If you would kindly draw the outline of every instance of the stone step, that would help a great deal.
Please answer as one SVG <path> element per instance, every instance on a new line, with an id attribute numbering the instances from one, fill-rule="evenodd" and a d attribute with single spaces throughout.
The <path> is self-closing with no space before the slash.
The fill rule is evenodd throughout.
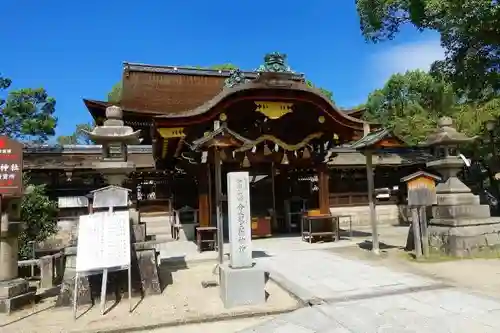
<path id="1" fill-rule="evenodd" d="M 172 236 L 169 234 L 158 234 L 154 236 L 155 240 L 155 241 L 160 242 L 164 241 L 165 243 L 167 242 L 171 242 L 172 240 Z"/>
<path id="2" fill-rule="evenodd" d="M 147 216 L 145 217 L 141 216 L 141 222 L 146 223 L 151 223 L 160 222 L 162 221 L 166 223 L 168 223 L 174 218 L 167 216 L 161 216 L 155 217 Z"/>
<path id="3" fill-rule="evenodd" d="M 160 235 L 171 235 L 172 233 L 169 225 L 151 226 L 147 225 L 149 226 L 146 226 L 146 234 L 147 236 Z"/>
<path id="4" fill-rule="evenodd" d="M 166 226 L 170 227 L 172 225 L 167 221 L 151 221 L 143 224 L 147 225 L 146 226 L 146 228 L 155 227 L 159 227 Z"/>

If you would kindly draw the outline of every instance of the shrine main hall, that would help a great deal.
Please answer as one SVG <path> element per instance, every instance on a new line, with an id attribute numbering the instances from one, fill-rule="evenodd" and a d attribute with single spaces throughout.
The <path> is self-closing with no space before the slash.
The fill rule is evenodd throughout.
<path id="1" fill-rule="evenodd" d="M 176 211 L 191 212 L 192 216 L 184 222 L 205 226 L 215 226 L 217 165 L 221 165 L 221 201 L 226 202 L 226 173 L 234 171 L 249 171 L 252 227 L 256 236 L 299 231 L 300 216 L 305 211 L 315 210 L 322 214 L 333 212 L 351 215 L 354 224 L 369 224 L 366 159 L 360 147 L 393 147 L 402 145 L 401 141 L 379 125 L 363 120 L 363 109 L 349 110 L 341 109 L 318 89 L 308 84 L 304 75 L 291 70 L 281 53 L 266 54 L 263 64 L 253 71 L 204 69 L 188 67 L 161 66 L 127 63 L 123 67 L 121 101 L 115 104 L 121 108 L 125 124 L 141 132 L 142 144 L 128 147 L 128 158 L 137 167 L 124 185 L 132 190 L 132 201 L 142 214 L 161 214 Z M 104 185 L 102 178 L 91 166 L 101 156 L 101 147 L 96 145 L 26 147 L 24 153 L 24 169 L 29 171 L 32 182 L 48 184 L 49 195 L 59 202 L 61 222 L 84 212 L 86 194 Z M 401 178 L 423 167 L 426 160 L 417 154 L 386 153 L 373 156 L 377 212 L 379 221 L 397 223 L 403 203 L 397 189 Z M 106 111 L 112 104 L 104 101 L 83 99 L 96 124 L 102 124 Z"/>

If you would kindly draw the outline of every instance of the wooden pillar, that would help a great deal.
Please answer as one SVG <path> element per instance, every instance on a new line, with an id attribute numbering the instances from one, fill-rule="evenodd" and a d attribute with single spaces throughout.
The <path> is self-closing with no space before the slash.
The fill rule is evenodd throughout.
<path id="1" fill-rule="evenodd" d="M 321 214 L 330 214 L 329 195 L 329 171 L 326 165 L 320 165 L 318 168 L 318 175 L 319 181 L 318 179 L 319 195 L 319 208 Z"/>
<path id="2" fill-rule="evenodd" d="M 209 170 L 208 164 L 202 164 L 199 172 L 198 181 L 198 220 L 200 227 L 206 227 L 210 226 L 210 215 L 211 213 L 209 197 L 209 186 L 208 182 L 209 174 L 208 176 Z"/>

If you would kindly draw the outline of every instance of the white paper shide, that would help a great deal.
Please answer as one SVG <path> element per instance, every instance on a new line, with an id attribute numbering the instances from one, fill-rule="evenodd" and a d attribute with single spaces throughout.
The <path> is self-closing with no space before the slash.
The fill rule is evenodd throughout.
<path id="1" fill-rule="evenodd" d="M 228 194 L 229 237 L 230 243 L 230 266 L 233 268 L 241 268 L 252 267 L 253 262 L 252 258 L 251 235 L 250 197 L 249 188 L 249 177 L 248 172 L 232 172 L 227 174 Z"/>

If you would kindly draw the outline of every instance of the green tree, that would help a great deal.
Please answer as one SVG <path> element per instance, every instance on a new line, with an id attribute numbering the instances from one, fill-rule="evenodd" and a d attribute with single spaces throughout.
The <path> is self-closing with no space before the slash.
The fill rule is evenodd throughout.
<path id="1" fill-rule="evenodd" d="M 54 98 L 49 97 L 44 88 L 31 89 L 29 88 L 9 91 L 5 99 L 0 99 L 0 135 L 5 135 L 18 140 L 28 142 L 45 142 L 50 137 L 55 134 L 55 128 L 57 124 L 57 119 L 54 114 L 56 102 Z M 0 76 L 0 92 L 9 88 L 11 84 L 11 80 Z"/>
<path id="2" fill-rule="evenodd" d="M 226 64 L 215 65 L 208 67 L 209 69 L 220 70 L 233 70 L 238 68 L 238 67 L 230 63 L 224 63 Z"/>
<path id="3" fill-rule="evenodd" d="M 26 223 L 26 228 L 19 234 L 19 254 L 22 259 L 29 259 L 32 255 L 30 242 L 42 242 L 57 232 L 57 216 L 58 212 L 57 203 L 49 199 L 45 192 L 45 185 L 28 185 L 28 181 L 25 182 L 26 193 L 23 197 L 21 205 L 21 220 Z"/>
<path id="4" fill-rule="evenodd" d="M 122 81 L 120 81 L 113 86 L 111 90 L 108 94 L 108 102 L 113 103 L 119 103 L 121 102 L 122 92 Z"/>
<path id="5" fill-rule="evenodd" d="M 36 143 L 46 142 L 49 137 L 54 135 L 57 119 L 54 115 L 55 109 L 55 100 L 49 96 L 43 88 L 36 89 L 22 89 L 10 91 L 5 99 L 0 99 L 0 134 L 20 141 Z M 21 219 L 26 222 L 26 228 L 19 236 L 20 255 L 24 258 L 29 257 L 31 252 L 29 245 L 30 241 L 42 241 L 57 231 L 57 204 L 44 194 L 44 186 L 28 186 L 28 180 L 25 180 L 25 188 L 29 187 L 31 191 L 24 195 L 21 202 Z M 8 89 L 11 84 L 11 80 L 0 76 L 0 91 Z"/>
<path id="6" fill-rule="evenodd" d="M 367 40 L 376 42 L 394 38 L 403 26 L 411 24 L 421 30 L 430 29 L 438 32 L 441 37 L 441 43 L 446 51 L 446 60 L 435 62 L 432 73 L 453 83 L 458 93 L 472 100 L 493 98 L 499 91 L 500 87 L 500 5 L 498 1 L 482 0 L 355 0 L 360 18 L 361 31 Z"/>
<path id="7" fill-rule="evenodd" d="M 76 125 L 75 131 L 71 135 L 63 136 L 59 136 L 57 139 L 57 143 L 60 145 L 78 145 L 93 144 L 93 141 L 89 137 L 84 131 L 91 131 L 95 127 L 95 123 L 85 123 Z"/>
<path id="8" fill-rule="evenodd" d="M 404 74 L 395 74 L 391 76 L 382 89 L 377 89 L 369 95 L 366 105 L 365 119 L 382 123 L 387 127 L 393 128 L 395 132 L 408 142 L 415 144 L 423 140 L 435 128 L 437 119 L 443 116 L 453 116 L 456 109 L 456 99 L 451 85 L 443 81 L 436 79 L 429 74 L 417 69 L 416 71 L 408 71 Z"/>

